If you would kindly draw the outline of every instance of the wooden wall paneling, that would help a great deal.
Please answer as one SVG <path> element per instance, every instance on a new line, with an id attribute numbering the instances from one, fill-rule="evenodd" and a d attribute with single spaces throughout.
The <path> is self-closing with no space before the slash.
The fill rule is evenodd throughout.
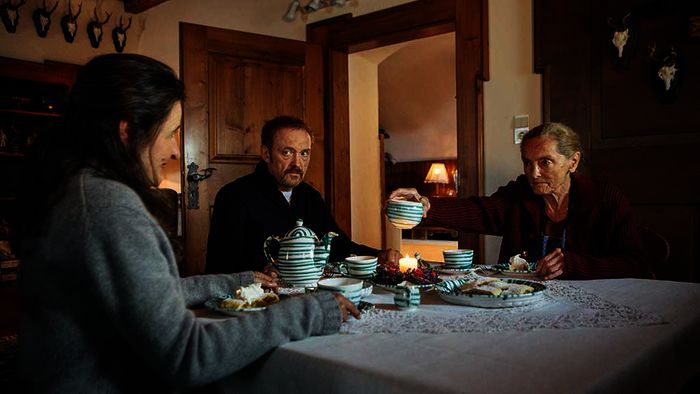
<path id="1" fill-rule="evenodd" d="M 281 114 L 286 114 L 303 117 L 303 98 L 299 95 L 303 90 L 303 70 L 301 66 L 270 63 L 263 61 L 251 61 L 234 57 L 214 54 L 210 56 L 210 79 L 217 79 L 210 82 L 210 115 L 216 124 L 211 128 L 210 141 L 210 156 L 213 163 L 222 160 L 256 164 L 259 160 L 261 129 L 265 121 Z"/>
<path id="2" fill-rule="evenodd" d="M 72 86 L 76 78 L 80 66 L 74 64 L 51 61 L 46 61 L 43 63 L 39 63 L 0 56 L 0 75 L 6 77 L 43 82 L 67 86 Z"/>
<path id="3" fill-rule="evenodd" d="M 324 196 L 326 195 L 325 167 L 326 157 L 325 147 L 326 141 L 324 123 L 324 83 L 323 60 L 323 47 L 317 44 L 308 43 L 306 47 L 306 53 L 305 70 L 303 74 L 305 78 L 304 89 L 305 98 L 303 112 L 305 121 L 314 133 L 314 147 L 312 150 L 311 160 L 304 180 L 311 185 Z"/>
<path id="4" fill-rule="evenodd" d="M 592 62 L 592 87 L 591 170 L 597 176 L 619 186 L 631 200 L 638 222 L 662 234 L 669 241 L 671 253 L 666 267 L 657 267 L 657 278 L 673 280 L 700 281 L 700 255 L 698 248 L 700 241 L 700 200 L 696 191 L 700 176 L 700 166 L 694 158 L 700 148 L 700 124 L 697 120 L 697 110 L 700 106 L 700 97 L 697 93 L 700 85 L 700 41 L 688 39 L 681 26 L 687 25 L 688 14 L 678 7 L 679 2 L 653 3 L 629 0 L 612 4 L 600 2 L 593 16 L 594 38 Z M 670 103 L 655 89 L 656 77 L 652 72 L 648 46 L 654 44 L 662 48 L 671 44 L 683 55 L 682 67 L 685 67 L 677 97 Z M 614 49 L 609 45 L 610 33 L 603 22 L 607 15 L 623 15 L 630 10 L 635 16 L 632 27 L 637 39 L 624 48 L 631 55 L 626 66 L 617 62 Z"/>
<path id="5" fill-rule="evenodd" d="M 338 225 L 348 234 L 352 234 L 350 179 L 349 98 L 348 71 L 348 63 L 347 54 L 336 50 L 330 50 L 328 61 L 330 74 L 334 77 L 328 80 L 328 103 L 329 121 L 327 131 L 330 138 L 326 146 L 326 153 L 329 160 L 328 167 L 329 171 L 326 175 L 327 184 L 326 191 L 328 196 L 327 201 Z"/>
<path id="6" fill-rule="evenodd" d="M 696 112 L 700 105 L 700 96 L 696 93 L 700 83 L 700 67 L 700 39 L 690 39 L 683 29 L 688 23 L 689 14 L 678 9 L 678 2 L 654 3 L 628 0 L 611 4 L 606 2 L 599 4 L 592 22 L 594 47 L 592 61 L 594 116 L 592 135 L 594 148 L 619 147 L 646 145 L 650 146 L 700 143 L 700 122 L 689 122 L 688 115 Z M 663 85 L 653 69 L 650 54 L 651 45 L 656 46 L 659 53 L 673 46 L 680 55 L 678 78 L 680 82 L 678 94 L 672 102 L 667 102 L 657 89 Z M 632 30 L 635 40 L 630 39 L 624 49 L 626 63 L 617 61 L 617 52 L 610 42 L 610 30 L 606 24 L 606 15 L 622 15 L 629 11 L 634 15 Z"/>
<path id="7" fill-rule="evenodd" d="M 689 38 L 683 29 L 689 16 L 681 2 L 649 2 L 638 0 L 607 2 L 600 0 L 535 0 L 536 70 L 543 72 L 543 98 L 544 120 L 567 122 L 581 135 L 584 146 L 584 166 L 594 178 L 607 181 L 619 187 L 633 204 L 637 221 L 664 235 L 672 246 L 667 268 L 660 268 L 659 277 L 663 279 L 700 281 L 700 223 L 700 201 L 696 192 L 700 177 L 700 164 L 694 159 L 700 149 L 700 124 L 697 120 L 697 109 L 700 105 L 700 40 Z M 673 42 L 684 56 L 685 73 L 675 101 L 666 103 L 653 87 L 654 82 L 648 48 L 652 42 Z M 607 24 L 608 17 L 620 17 L 631 10 L 636 17 L 632 32 L 636 38 L 627 49 L 632 55 L 626 63 L 618 60 L 611 42 L 612 32 Z M 565 35 L 557 34 L 565 29 L 569 32 Z"/>
<path id="8" fill-rule="evenodd" d="M 700 209 L 689 205 L 661 204 L 653 204 L 638 204 L 634 206 L 636 218 L 640 225 L 651 228 L 666 238 L 670 247 L 669 264 L 655 267 L 656 274 L 659 279 L 680 281 L 698 281 L 700 277 L 700 266 L 688 263 L 697 259 L 700 236 Z"/>

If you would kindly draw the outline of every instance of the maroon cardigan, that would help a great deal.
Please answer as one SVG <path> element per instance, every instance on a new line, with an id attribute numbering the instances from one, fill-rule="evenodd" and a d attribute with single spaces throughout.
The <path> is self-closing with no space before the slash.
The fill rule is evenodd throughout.
<path id="1" fill-rule="evenodd" d="M 632 218 L 632 212 L 629 202 L 618 190 L 604 183 L 597 183 L 585 175 L 574 173 L 572 177 L 566 226 L 566 242 L 564 250 L 565 267 L 562 278 L 581 279 L 634 277 L 651 278 L 652 274 L 635 225 Z M 467 199 L 449 198 L 431 198 L 431 208 L 425 221 L 426 225 L 435 225 L 463 231 L 503 236 L 498 262 L 507 262 L 509 257 L 527 250 L 529 256 L 536 256 L 540 254 L 542 236 L 546 219 L 543 198 L 534 194 L 525 176 L 521 175 L 488 197 L 471 197 Z"/>

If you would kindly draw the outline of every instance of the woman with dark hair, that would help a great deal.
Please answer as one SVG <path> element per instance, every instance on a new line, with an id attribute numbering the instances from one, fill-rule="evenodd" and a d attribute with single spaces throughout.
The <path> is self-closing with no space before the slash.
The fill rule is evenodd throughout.
<path id="1" fill-rule="evenodd" d="M 156 187 L 161 182 L 161 170 L 169 160 L 179 158 L 178 137 L 184 88 L 171 69 L 159 62 L 140 55 L 119 55 L 99 55 L 82 68 L 68 99 L 65 123 L 54 139 L 38 147 L 37 164 L 27 196 L 30 218 L 24 241 L 24 260 L 20 275 L 22 314 L 20 357 L 21 376 L 30 391 L 83 392 L 163 392 L 215 382 L 249 364 L 278 345 L 312 335 L 335 334 L 349 313 L 360 316 L 353 304 L 341 296 L 323 292 L 282 301 L 256 313 L 237 318 L 203 321 L 187 309 L 218 295 L 231 293 L 238 287 L 257 282 L 274 288 L 271 278 L 259 273 L 179 277 L 174 250 L 161 224 L 164 212 Z"/>
<path id="2" fill-rule="evenodd" d="M 583 279 L 629 277 L 651 277 L 651 273 L 640 243 L 629 202 L 618 190 L 606 184 L 597 182 L 577 171 L 581 158 L 581 149 L 578 134 L 562 123 L 547 123 L 532 129 L 524 136 L 520 147 L 524 173 L 488 197 L 448 198 L 429 200 L 414 189 L 397 189 L 388 199 L 412 199 L 423 203 L 425 223 L 463 231 L 502 236 L 499 262 L 508 262 L 510 257 L 519 255 L 536 264 L 537 273 L 546 280 L 556 278 Z"/>

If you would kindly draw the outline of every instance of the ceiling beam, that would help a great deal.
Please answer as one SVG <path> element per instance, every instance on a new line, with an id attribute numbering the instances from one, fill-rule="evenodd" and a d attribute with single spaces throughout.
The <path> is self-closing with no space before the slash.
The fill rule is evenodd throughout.
<path id="1" fill-rule="evenodd" d="M 124 4 L 124 8 L 126 12 L 134 14 L 140 13 L 148 9 L 165 2 L 169 0 L 122 0 Z"/>

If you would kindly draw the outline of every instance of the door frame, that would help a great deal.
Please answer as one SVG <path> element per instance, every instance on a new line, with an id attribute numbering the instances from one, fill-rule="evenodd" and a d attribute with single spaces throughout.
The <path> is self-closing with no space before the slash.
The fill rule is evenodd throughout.
<path id="1" fill-rule="evenodd" d="M 324 78 L 326 157 L 334 159 L 327 161 L 325 168 L 326 200 L 339 226 L 351 235 L 351 213 L 349 135 L 348 54 L 398 43 L 451 32 L 455 32 L 457 140 L 460 197 L 483 195 L 484 187 L 483 133 L 484 129 L 483 102 L 483 82 L 489 80 L 488 33 L 488 0 L 421 0 L 356 17 L 346 14 L 307 25 L 307 42 L 322 45 L 324 58 Z M 459 246 L 474 249 L 479 261 L 483 262 L 483 235 L 460 233 Z"/>

